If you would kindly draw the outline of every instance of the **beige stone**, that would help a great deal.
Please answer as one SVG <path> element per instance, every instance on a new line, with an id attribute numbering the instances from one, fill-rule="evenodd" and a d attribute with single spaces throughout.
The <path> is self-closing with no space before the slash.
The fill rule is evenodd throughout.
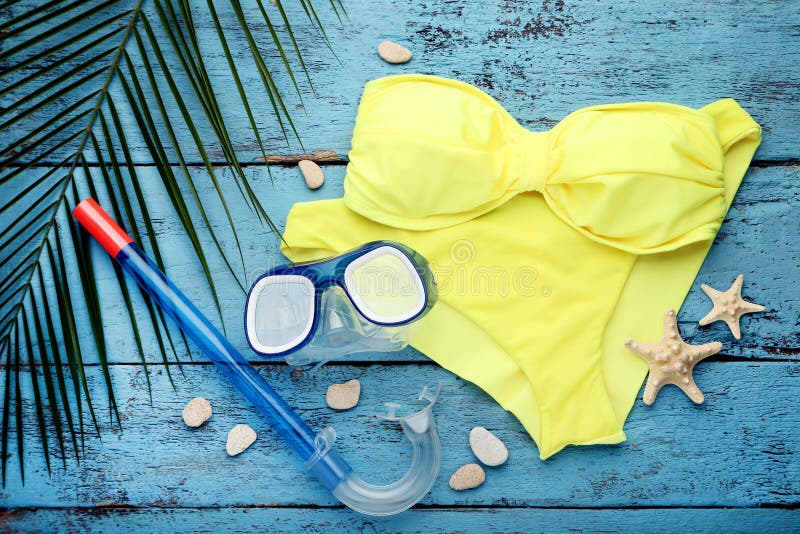
<path id="1" fill-rule="evenodd" d="M 182 415 L 184 421 L 186 425 L 192 428 L 196 428 L 202 426 L 205 422 L 209 420 L 212 415 L 212 405 L 204 398 L 198 397 L 190 400 L 183 410 Z"/>
<path id="2" fill-rule="evenodd" d="M 257 436 L 256 432 L 249 426 L 245 424 L 238 424 L 229 431 L 227 438 L 226 447 L 227 454 L 230 456 L 235 456 L 245 451 L 256 440 Z"/>
<path id="3" fill-rule="evenodd" d="M 378 47 L 378 55 L 385 61 L 392 64 L 401 64 L 410 61 L 413 55 L 411 51 L 403 46 L 391 41 L 382 41 Z"/>
<path id="4" fill-rule="evenodd" d="M 450 487 L 454 490 L 459 491 L 476 488 L 485 482 L 485 473 L 481 466 L 477 464 L 471 463 L 460 467 L 451 477 L 449 483 Z"/>
<path id="5" fill-rule="evenodd" d="M 479 426 L 473 428 L 470 433 L 469 440 L 471 449 L 480 462 L 488 466 L 498 466 L 503 464 L 508 458 L 508 450 L 502 441 L 491 432 L 483 427 Z"/>
<path id="6" fill-rule="evenodd" d="M 317 189 L 323 185 L 324 181 L 324 173 L 320 166 L 316 163 L 310 160 L 299 160 L 298 165 L 307 185 L 311 189 Z"/>
<path id="7" fill-rule="evenodd" d="M 326 402 L 330 408 L 338 410 L 346 410 L 352 408 L 358 404 L 360 393 L 360 382 L 356 378 L 342 384 L 333 384 L 327 389 L 326 396 Z"/>

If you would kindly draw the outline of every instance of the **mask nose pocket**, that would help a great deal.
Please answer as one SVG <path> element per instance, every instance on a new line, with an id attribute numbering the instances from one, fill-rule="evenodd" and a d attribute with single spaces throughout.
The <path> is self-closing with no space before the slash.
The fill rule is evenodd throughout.
<path id="1" fill-rule="evenodd" d="M 320 306 L 320 321 L 314 339 L 322 341 L 329 347 L 341 347 L 362 339 L 365 335 L 364 328 L 369 328 L 369 325 L 353 306 L 342 289 L 336 285 L 326 289 L 322 296 Z"/>
<path id="2" fill-rule="evenodd" d="M 371 322 L 358 312 L 342 288 L 338 286 L 331 286 L 324 291 L 320 299 L 317 324 L 312 338 L 302 349 L 286 356 L 287 363 L 295 366 L 318 365 L 341 356 L 372 351 L 385 352 L 401 350 L 408 345 L 411 333 L 411 325 L 404 325 L 393 327 L 382 326 Z"/>

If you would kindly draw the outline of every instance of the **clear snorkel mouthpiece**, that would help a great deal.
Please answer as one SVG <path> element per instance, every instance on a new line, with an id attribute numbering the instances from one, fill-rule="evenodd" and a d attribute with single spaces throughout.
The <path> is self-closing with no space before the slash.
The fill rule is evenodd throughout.
<path id="1" fill-rule="evenodd" d="M 386 403 L 389 412 L 382 419 L 399 422 L 413 449 L 412 463 L 403 477 L 391 484 L 380 486 L 365 482 L 352 472 L 331 490 L 332 494 L 348 507 L 365 514 L 377 516 L 385 516 L 397 514 L 411 507 L 430 491 L 438 475 L 441 462 L 441 448 L 432 408 L 437 401 L 441 387 L 440 382 L 435 392 L 431 393 L 426 386 L 421 392 L 417 400 L 425 400 L 429 403 L 422 409 L 408 416 L 396 416 L 396 410 L 401 406 L 394 403 Z M 306 467 L 313 472 L 317 463 L 324 459 L 331 449 L 336 438 L 334 430 L 329 427 L 319 433 L 316 438 L 317 450 L 306 463 Z"/>

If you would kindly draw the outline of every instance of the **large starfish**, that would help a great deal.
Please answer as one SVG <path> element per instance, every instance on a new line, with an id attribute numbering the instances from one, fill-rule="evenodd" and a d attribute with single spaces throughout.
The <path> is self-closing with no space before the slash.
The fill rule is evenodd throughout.
<path id="1" fill-rule="evenodd" d="M 704 317 L 699 321 L 699 325 L 704 326 L 718 320 L 724 321 L 729 327 L 733 335 L 737 339 L 741 339 L 741 334 L 739 320 L 742 315 L 749 313 L 760 312 L 766 308 L 760 305 L 748 302 L 742 299 L 741 292 L 743 281 L 743 275 L 739 274 L 730 288 L 726 292 L 721 292 L 705 284 L 700 287 L 706 293 L 713 303 L 713 309 Z"/>
<path id="2" fill-rule="evenodd" d="M 648 363 L 650 369 L 643 397 L 644 404 L 652 405 L 660 389 L 667 384 L 672 384 L 677 386 L 687 394 L 691 400 L 698 404 L 704 402 L 704 396 L 695 383 L 693 377 L 693 370 L 696 364 L 702 360 L 721 351 L 723 345 L 719 342 L 714 342 L 701 345 L 691 345 L 686 343 L 679 334 L 675 311 L 671 309 L 666 312 L 662 337 L 656 344 L 649 344 L 629 339 L 624 343 L 627 348 L 641 357 Z"/>

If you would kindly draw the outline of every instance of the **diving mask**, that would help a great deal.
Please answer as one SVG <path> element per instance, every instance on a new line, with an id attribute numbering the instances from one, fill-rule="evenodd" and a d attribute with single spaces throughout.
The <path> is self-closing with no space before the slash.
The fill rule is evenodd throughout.
<path id="1" fill-rule="evenodd" d="M 272 269 L 260 277 L 249 290 L 245 311 L 245 332 L 252 349 L 263 356 L 285 356 L 288 363 L 298 365 L 322 362 L 347 354 L 369 351 L 393 351 L 403 349 L 409 342 L 410 324 L 427 313 L 437 299 L 436 285 L 428 262 L 414 250 L 400 243 L 389 241 L 374 241 L 338 256 L 317 261 L 291 264 Z"/>

